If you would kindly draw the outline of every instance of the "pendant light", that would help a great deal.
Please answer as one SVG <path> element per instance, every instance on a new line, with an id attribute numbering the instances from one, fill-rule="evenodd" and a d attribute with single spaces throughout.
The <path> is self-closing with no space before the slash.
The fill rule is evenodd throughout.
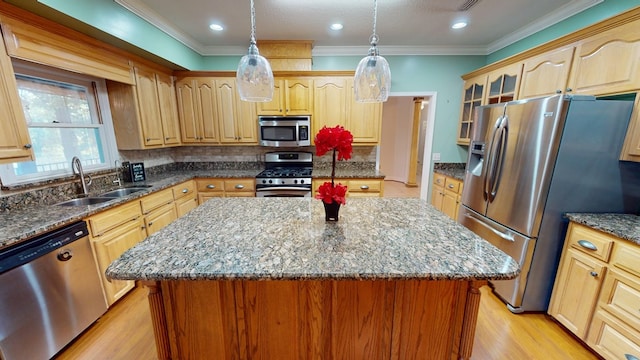
<path id="1" fill-rule="evenodd" d="M 255 30 L 256 32 L 255 19 L 255 13 L 254 0 L 250 0 L 251 10 L 251 32 L 250 45 L 248 49 L 248 53 L 242 57 L 238 65 L 236 76 L 236 81 L 238 90 L 241 100 L 252 102 L 267 102 L 272 100 L 274 89 L 274 79 L 270 64 L 267 59 L 260 55 L 256 43 Z"/>
<path id="2" fill-rule="evenodd" d="M 354 92 L 356 101 L 361 102 L 382 102 L 387 101 L 391 84 L 391 77 L 389 65 L 385 58 L 379 55 L 379 51 L 377 45 L 379 38 L 376 33 L 377 11 L 377 0 L 374 0 L 373 33 L 370 38 L 370 48 L 367 56 L 360 61 L 356 69 L 354 80 Z"/>

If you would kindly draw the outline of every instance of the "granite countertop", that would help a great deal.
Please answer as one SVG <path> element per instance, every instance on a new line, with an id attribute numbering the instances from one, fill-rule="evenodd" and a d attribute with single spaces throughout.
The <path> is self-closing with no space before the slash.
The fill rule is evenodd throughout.
<path id="1" fill-rule="evenodd" d="M 570 220 L 577 223 L 582 224 L 615 236 L 632 242 L 640 246 L 640 216 L 632 214 L 597 213 L 568 213 L 564 215 Z"/>
<path id="2" fill-rule="evenodd" d="M 463 168 L 435 168 L 434 166 L 434 172 L 462 181 L 464 181 L 465 175 L 465 169 Z"/>
<path id="3" fill-rule="evenodd" d="M 94 214 L 163 189 L 168 188 L 188 180 L 196 178 L 254 178 L 263 168 L 236 170 L 232 169 L 202 170 L 168 171 L 155 175 L 148 175 L 147 180 L 143 182 L 123 184 L 128 186 L 152 185 L 149 189 L 103 203 L 85 206 L 70 206 L 40 205 L 31 207 L 27 209 L 7 212 L 0 212 L 0 249 L 25 241 L 35 236 L 83 219 Z M 356 169 L 352 170 L 340 169 L 340 177 L 347 177 L 384 178 L 383 174 L 378 171 L 367 169 Z M 323 177 L 324 169 L 314 169 L 313 177 Z"/>
<path id="4" fill-rule="evenodd" d="M 512 258 L 420 199 L 378 198 L 350 198 L 340 210 L 339 222 L 325 222 L 322 202 L 311 198 L 213 198 L 130 249 L 108 267 L 106 273 L 109 278 L 147 280 L 212 279 L 408 279 L 458 280 L 511 279 L 519 273 L 518 265 Z"/>

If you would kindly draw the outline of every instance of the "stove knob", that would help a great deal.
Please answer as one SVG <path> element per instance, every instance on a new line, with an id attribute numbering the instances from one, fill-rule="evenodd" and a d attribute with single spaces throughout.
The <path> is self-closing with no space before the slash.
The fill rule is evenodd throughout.
<path id="1" fill-rule="evenodd" d="M 268 180 L 268 183 L 271 184 L 274 182 L 272 180 Z"/>
<path id="2" fill-rule="evenodd" d="M 263 179 L 262 182 L 262 184 L 266 184 L 266 180 Z"/>
<path id="3" fill-rule="evenodd" d="M 303 180 L 305 179 L 301 179 L 300 182 L 300 184 L 304 184 L 305 181 Z"/>
<path id="4" fill-rule="evenodd" d="M 297 184 L 298 182 L 297 178 L 295 181 L 294 179 L 294 184 Z"/>

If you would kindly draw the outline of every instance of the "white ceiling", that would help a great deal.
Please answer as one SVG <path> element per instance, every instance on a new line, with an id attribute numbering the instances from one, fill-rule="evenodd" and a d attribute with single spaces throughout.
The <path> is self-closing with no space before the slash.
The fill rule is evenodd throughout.
<path id="1" fill-rule="evenodd" d="M 475 54 L 486 55 L 599 3 L 604 0 L 378 0 L 377 32 L 380 38 L 379 47 L 382 55 L 452 54 Z M 373 26 L 373 0 L 255 0 L 257 40 L 314 40 L 314 55 L 359 55 L 366 53 Z M 114 0 L 119 4 L 138 15 L 202 55 L 240 55 L 246 53 L 250 34 L 250 0 Z M 462 30 L 450 29 L 452 22 L 465 19 L 470 24 Z M 329 25 L 335 22 L 342 22 L 345 28 L 338 33 L 329 30 Z M 226 27 L 223 32 L 213 32 L 208 27 L 213 21 Z M 461 12 L 458 8 L 468 2 L 476 2 L 469 10 Z"/>

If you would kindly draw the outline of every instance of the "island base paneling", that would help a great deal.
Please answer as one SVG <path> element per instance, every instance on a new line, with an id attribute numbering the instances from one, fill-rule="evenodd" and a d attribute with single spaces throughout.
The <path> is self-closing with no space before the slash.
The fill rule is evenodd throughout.
<path id="1" fill-rule="evenodd" d="M 180 359 L 203 358 L 213 354 L 222 359 L 469 359 L 471 355 L 480 296 L 478 289 L 487 281 L 371 280 L 203 280 L 144 282 L 149 289 L 149 299 L 159 359 Z"/>

